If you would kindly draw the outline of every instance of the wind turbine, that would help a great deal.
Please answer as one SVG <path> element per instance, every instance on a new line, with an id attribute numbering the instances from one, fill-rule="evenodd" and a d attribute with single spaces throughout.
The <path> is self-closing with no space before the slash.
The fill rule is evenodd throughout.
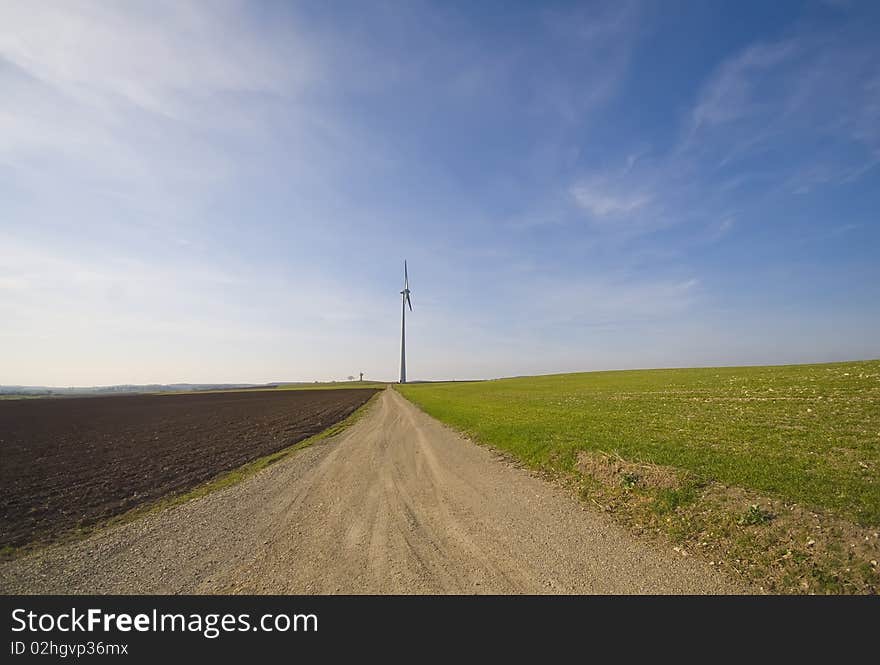
<path id="1" fill-rule="evenodd" d="M 412 307 L 410 297 L 410 291 L 408 281 L 407 265 L 405 260 L 404 267 L 405 277 L 404 288 L 401 292 L 402 298 L 402 312 L 401 335 L 401 349 L 400 372 L 400 384 L 406 383 L 406 364 L 405 341 L 405 315 L 407 304 L 412 312 Z"/>

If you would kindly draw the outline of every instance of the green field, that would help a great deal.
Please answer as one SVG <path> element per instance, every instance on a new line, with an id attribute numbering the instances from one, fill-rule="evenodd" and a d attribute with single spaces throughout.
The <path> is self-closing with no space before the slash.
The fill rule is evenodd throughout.
<path id="1" fill-rule="evenodd" d="M 345 389 L 372 389 L 381 390 L 387 387 L 388 383 L 383 382 L 365 381 L 361 382 L 357 381 L 319 382 L 311 382 L 293 383 L 278 385 L 268 385 L 264 387 L 256 387 L 244 389 L 249 392 L 274 391 L 322 390 Z M 225 392 L 236 392 L 244 390 L 240 388 L 227 388 L 229 389 L 207 390 L 201 390 L 196 392 L 206 393 Z M 172 392 L 170 391 L 162 394 L 183 394 L 180 392 Z"/>
<path id="2" fill-rule="evenodd" d="M 478 441 L 509 452 L 531 467 L 565 471 L 574 469 L 579 451 L 598 451 L 620 455 L 623 459 L 683 468 L 703 479 L 753 490 L 773 498 L 826 509 L 863 525 L 880 525 L 880 360 L 792 366 L 616 371 L 530 377 L 466 383 L 407 384 L 397 389 L 429 414 L 457 428 Z"/>
<path id="3" fill-rule="evenodd" d="M 280 385 L 276 388 L 268 388 L 272 390 L 305 390 L 353 388 L 376 389 L 383 389 L 389 384 L 386 382 L 378 382 L 365 380 L 361 382 L 356 380 L 354 381 L 322 382 L 316 383 L 300 383 Z"/>
<path id="4" fill-rule="evenodd" d="M 40 392 L 0 392 L 0 400 L 37 399 L 51 399 L 65 397 L 87 397 L 138 394 L 183 395 L 181 394 L 236 392 L 246 391 L 251 392 L 286 390 L 327 390 L 349 388 L 376 389 L 380 390 L 387 387 L 388 382 L 364 381 L 305 382 L 287 383 L 279 385 L 272 384 L 245 387 L 225 386 L 206 388 L 201 387 L 193 389 L 167 389 L 160 386 L 153 388 L 149 386 L 135 386 L 130 390 L 108 390 L 98 387 L 70 388 L 21 388 L 25 391 L 32 390 Z"/>

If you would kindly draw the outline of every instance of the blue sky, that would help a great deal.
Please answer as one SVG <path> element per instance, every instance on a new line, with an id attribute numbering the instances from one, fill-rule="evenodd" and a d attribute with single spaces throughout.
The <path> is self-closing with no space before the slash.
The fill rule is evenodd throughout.
<path id="1" fill-rule="evenodd" d="M 368 378 L 393 379 L 397 372 L 402 261 L 409 260 L 414 311 L 407 323 L 410 379 L 468 378 L 613 368 L 805 362 L 880 357 L 880 4 L 873 2 L 613 2 L 609 3 L 175 2 L 3 2 L 0 15 L 0 383 L 61 385 L 331 379 L 365 371 Z"/>

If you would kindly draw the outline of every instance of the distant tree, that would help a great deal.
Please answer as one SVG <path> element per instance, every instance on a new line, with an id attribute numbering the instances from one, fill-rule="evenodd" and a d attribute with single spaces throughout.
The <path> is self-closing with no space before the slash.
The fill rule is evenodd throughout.
<path id="1" fill-rule="evenodd" d="M 347 379 L 349 381 L 354 381 L 355 377 L 353 376 L 348 376 Z"/>

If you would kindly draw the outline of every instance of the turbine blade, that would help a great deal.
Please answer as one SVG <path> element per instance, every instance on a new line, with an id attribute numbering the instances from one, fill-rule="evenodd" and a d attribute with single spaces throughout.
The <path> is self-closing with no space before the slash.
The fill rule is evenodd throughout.
<path id="1" fill-rule="evenodd" d="M 408 280 L 407 263 L 405 259 L 405 289 L 407 289 L 409 288 L 408 284 Z"/>
<path id="2" fill-rule="evenodd" d="M 407 289 L 406 295 L 406 299 L 409 306 L 410 311 L 412 311 L 412 306 L 409 292 Z"/>

